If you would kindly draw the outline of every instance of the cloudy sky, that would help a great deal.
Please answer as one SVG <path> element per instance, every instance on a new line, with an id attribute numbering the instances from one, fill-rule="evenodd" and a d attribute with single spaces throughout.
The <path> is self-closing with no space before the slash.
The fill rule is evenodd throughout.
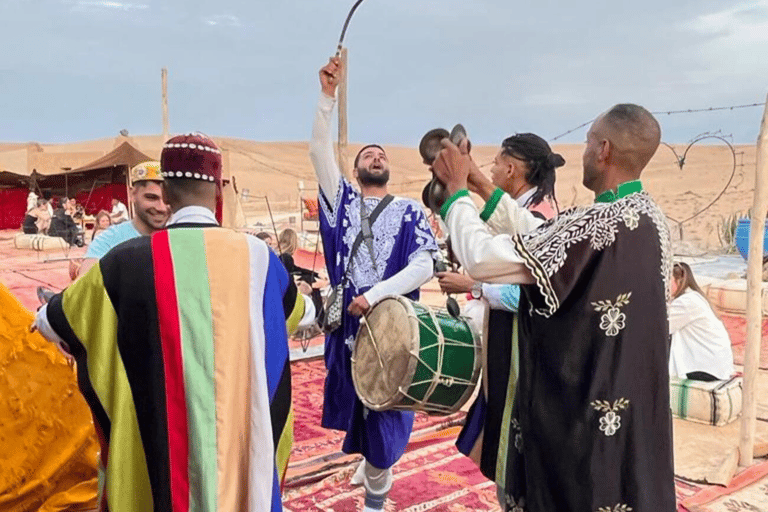
<path id="1" fill-rule="evenodd" d="M 603 0 L 514 2 L 507 0 L 365 0 L 352 20 L 346 39 L 350 54 L 349 139 L 415 146 L 429 128 L 463 122 L 475 142 L 495 144 L 513 132 L 532 131 L 549 139 L 589 119 L 616 102 L 635 102 L 657 111 L 764 102 L 768 88 L 768 0 L 648 0 L 637 2 Z M 135 134 L 161 133 L 160 68 L 169 68 L 170 123 L 172 132 L 199 130 L 212 135 L 262 140 L 307 140 L 318 92 L 317 71 L 332 53 L 351 0 L 0 0 L 0 42 L 4 50 L 0 66 L 0 141 L 66 142 L 113 136 L 124 128 Z M 742 143 L 756 140 L 763 108 L 750 108 L 733 111 L 660 117 L 666 142 L 685 142 L 701 132 L 720 130 Z M 580 130 L 560 140 L 567 142 L 583 142 L 585 130 Z"/>

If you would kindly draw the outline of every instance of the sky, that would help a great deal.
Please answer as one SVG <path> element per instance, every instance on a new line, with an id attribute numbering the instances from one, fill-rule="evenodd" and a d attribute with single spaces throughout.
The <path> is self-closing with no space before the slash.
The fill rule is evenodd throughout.
<path id="1" fill-rule="evenodd" d="M 506 0 L 364 0 L 351 22 L 345 42 L 349 52 L 349 140 L 415 147 L 428 129 L 464 123 L 474 144 L 496 144 L 515 132 L 535 132 L 547 140 L 591 119 L 617 102 L 639 103 L 652 111 L 691 109 L 765 102 L 768 91 L 768 0 L 647 0 L 640 2 L 604 0 L 513 2 Z M 317 71 L 334 51 L 350 0 L 0 0 L 0 43 L 5 50 L 0 65 L 0 141 L 70 142 L 116 136 L 122 128 L 137 135 L 162 133 L 160 68 L 167 67 L 171 133 L 199 131 L 212 135 L 267 141 L 308 140 L 319 89 Z M 659 116 L 665 142 L 685 142 L 704 132 L 722 131 L 738 143 L 755 142 L 764 108 L 755 107 L 711 113 Z M 561 138 L 559 142 L 583 142 L 586 128 Z"/>

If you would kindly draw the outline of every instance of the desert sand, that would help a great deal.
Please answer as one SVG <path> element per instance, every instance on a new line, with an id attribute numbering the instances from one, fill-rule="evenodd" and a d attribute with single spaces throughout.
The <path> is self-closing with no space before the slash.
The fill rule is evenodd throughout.
<path id="1" fill-rule="evenodd" d="M 682 169 L 674 152 L 666 145 L 661 146 L 643 175 L 644 186 L 658 202 L 670 220 L 677 253 L 693 255 L 720 251 L 722 247 L 720 228 L 723 220 L 734 214 L 745 213 L 751 206 L 754 187 L 755 145 L 734 146 L 736 166 L 734 173 L 734 154 L 727 145 L 716 139 L 707 139 L 690 147 Z M 298 223 L 299 183 L 303 181 L 306 196 L 313 196 L 316 185 L 306 142 L 257 142 L 239 139 L 213 137 L 224 150 L 225 161 L 242 194 L 242 202 L 249 224 L 264 219 L 267 213 L 266 196 L 273 211 L 280 220 Z M 41 151 L 47 159 L 63 168 L 71 158 L 73 167 L 80 165 L 83 158 L 104 155 L 126 139 L 147 155 L 159 157 L 163 137 L 158 135 L 109 138 L 66 144 L 34 144 L 35 152 Z M 418 199 L 429 174 L 416 149 L 417 140 L 413 147 L 387 146 L 392 169 L 391 189 L 393 193 Z M 553 145 L 553 150 L 562 154 L 567 164 L 558 171 L 556 189 L 560 209 L 591 202 L 593 194 L 581 185 L 581 144 Z M 15 167 L 23 166 L 26 144 L 0 143 L 0 168 L 13 171 Z M 498 147 L 493 146 L 475 146 L 471 152 L 479 165 L 490 163 Z M 690 219 L 720 195 L 733 174 L 733 178 L 718 201 L 694 218 Z M 350 162 L 361 145 L 352 143 L 348 150 Z M 675 151 L 682 156 L 687 144 L 674 144 Z M 33 159 L 31 155 L 26 162 L 31 167 Z"/>

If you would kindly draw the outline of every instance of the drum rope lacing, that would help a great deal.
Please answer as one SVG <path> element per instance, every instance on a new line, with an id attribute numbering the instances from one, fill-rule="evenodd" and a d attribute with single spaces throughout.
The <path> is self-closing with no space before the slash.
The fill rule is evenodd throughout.
<path id="1" fill-rule="evenodd" d="M 441 371 L 431 367 L 419 354 L 409 352 L 409 354 L 431 371 L 433 372 L 433 378 L 427 380 L 411 382 L 409 387 L 427 384 L 432 384 L 425 393 L 423 399 L 420 400 L 412 396 L 402 386 L 398 386 L 398 391 L 405 397 L 412 401 L 423 410 L 445 413 L 455 412 L 454 407 L 430 403 L 428 401 L 437 386 L 441 384 L 450 387 L 457 384 L 469 387 L 475 384 L 470 380 L 449 376 L 443 377 Z M 421 351 L 437 347 L 438 351 L 437 367 L 442 369 L 445 345 L 478 349 L 475 345 L 471 346 L 453 339 L 444 337 L 441 330 L 440 334 L 429 325 L 424 322 L 420 317 L 409 312 L 408 315 L 415 318 L 417 322 L 436 337 L 438 341 L 430 345 L 422 346 Z M 365 316 L 360 321 L 366 328 L 379 362 L 380 369 L 385 370 L 382 358 L 375 341 L 375 337 Z M 434 326 L 439 325 L 432 311 L 427 310 Z M 387 386 L 392 387 L 388 379 L 387 371 L 383 371 L 384 379 Z"/>

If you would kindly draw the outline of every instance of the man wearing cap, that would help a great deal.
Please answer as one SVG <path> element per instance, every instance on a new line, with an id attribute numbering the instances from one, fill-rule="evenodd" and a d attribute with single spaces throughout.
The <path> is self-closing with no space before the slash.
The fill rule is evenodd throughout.
<path id="1" fill-rule="evenodd" d="M 78 277 L 84 274 L 102 257 L 113 248 L 125 241 L 144 235 L 150 235 L 164 227 L 170 215 L 167 205 L 163 202 L 162 193 L 162 186 L 163 178 L 160 171 L 160 162 L 154 161 L 148 161 L 137 164 L 130 170 L 131 200 L 133 205 L 134 217 L 130 222 L 122 222 L 111 226 L 97 235 L 88 247 L 81 265 L 78 271 Z"/>
<path id="2" fill-rule="evenodd" d="M 35 327 L 76 359 L 80 389 L 91 408 L 102 446 L 103 482 L 101 509 L 117 512 L 204 510 L 226 512 L 236 510 L 282 512 L 280 489 L 292 443 L 292 411 L 287 336 L 304 319 L 314 319 L 313 303 L 298 293 L 295 285 L 276 255 L 258 238 L 220 227 L 221 197 L 221 153 L 212 140 L 199 133 L 171 138 L 162 148 L 163 195 L 173 214 L 166 229 L 122 243 L 102 258 L 88 273 L 38 311 Z"/>
<path id="3" fill-rule="evenodd" d="M 383 295 L 398 294 L 417 301 L 420 286 L 431 278 L 438 248 L 425 214 L 419 204 L 410 199 L 393 197 L 388 194 L 389 164 L 385 151 L 378 145 L 366 145 L 355 158 L 354 175 L 360 187 L 360 192 L 343 178 L 335 161 L 330 132 L 331 120 L 341 63 L 337 57 L 319 71 L 322 92 L 314 122 L 310 154 L 319 181 L 320 224 L 329 277 L 333 287 L 343 284 L 342 325 L 326 337 L 325 350 L 326 376 L 322 423 L 324 427 L 347 432 L 343 447 L 344 453 L 361 453 L 364 458 L 351 483 L 364 483 L 366 491 L 364 511 L 382 510 L 392 484 L 392 467 L 404 452 L 413 426 L 413 413 L 394 411 L 377 412 L 366 409 L 356 395 L 351 375 L 351 353 L 361 317 Z M 364 232 L 362 218 L 374 218 L 368 224 L 371 236 L 366 243 L 354 241 Z"/>

